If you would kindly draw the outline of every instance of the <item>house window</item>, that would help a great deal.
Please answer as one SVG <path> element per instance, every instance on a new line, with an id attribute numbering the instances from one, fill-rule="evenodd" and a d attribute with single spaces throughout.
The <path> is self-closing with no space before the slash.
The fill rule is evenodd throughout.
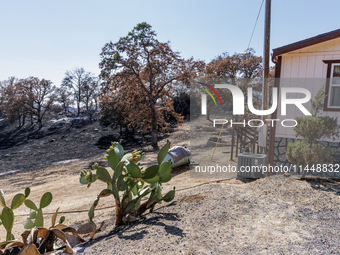
<path id="1" fill-rule="evenodd" d="M 328 106 L 331 107 L 340 107 L 340 64 L 332 64 L 331 75 L 329 83 L 329 91 L 330 91 L 329 95 L 329 99 Z"/>
<path id="2" fill-rule="evenodd" d="M 326 96 L 324 106 L 324 111 L 340 111 L 340 60 L 324 60 L 323 62 L 327 64 L 328 64 L 327 73 L 327 80 L 325 92 Z"/>

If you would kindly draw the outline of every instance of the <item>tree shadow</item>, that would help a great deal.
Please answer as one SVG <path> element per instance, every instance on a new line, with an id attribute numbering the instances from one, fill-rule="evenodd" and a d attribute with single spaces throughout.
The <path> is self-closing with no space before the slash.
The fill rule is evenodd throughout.
<path id="1" fill-rule="evenodd" d="M 171 221 L 180 221 L 179 217 L 178 217 L 177 213 L 168 213 L 154 212 L 155 216 L 144 221 L 143 223 L 147 225 L 153 225 L 160 226 L 164 227 L 164 229 L 168 234 L 175 235 L 180 237 L 184 237 L 185 235 L 183 232 L 183 230 L 177 227 L 165 224 L 166 223 L 159 221 L 162 219 L 168 220 Z"/>
<path id="2" fill-rule="evenodd" d="M 84 249 L 104 240 L 112 239 L 116 235 L 119 239 L 130 240 L 140 240 L 144 238 L 149 232 L 147 230 L 148 226 L 159 226 L 164 227 L 164 230 L 169 234 L 181 237 L 185 237 L 185 233 L 183 233 L 183 230 L 175 226 L 169 225 L 163 222 L 160 222 L 160 220 L 175 221 L 180 221 L 179 217 L 178 217 L 177 213 L 171 213 L 153 212 L 154 217 L 148 218 L 144 216 L 141 217 L 141 220 L 136 221 L 127 225 L 120 226 L 115 228 L 108 233 L 101 236 L 98 236 L 94 239 L 90 240 L 82 245 L 80 246 L 85 248 Z M 137 230 L 133 228 L 137 226 L 141 227 Z"/>
<path id="3" fill-rule="evenodd" d="M 131 235 L 125 235 L 122 233 L 128 233 L 126 232 L 121 232 L 123 231 L 118 232 L 117 237 L 118 235 L 118 238 L 126 240 L 139 240 L 143 239 L 146 234 L 147 234 L 149 233 L 145 230 L 143 230 L 141 231 L 132 233 Z"/>
<path id="4" fill-rule="evenodd" d="M 111 142 L 118 141 L 119 139 L 119 135 L 115 134 L 110 134 L 112 135 L 108 135 L 102 136 L 100 137 L 95 144 L 98 148 L 103 149 L 107 149 L 111 146 Z"/>
<path id="5" fill-rule="evenodd" d="M 173 177 L 182 173 L 187 172 L 185 171 L 190 171 L 190 164 L 185 164 L 185 165 L 177 167 L 172 169 L 171 172 L 173 176 Z"/>
<path id="6" fill-rule="evenodd" d="M 259 179 L 247 178 L 237 178 L 237 180 L 238 180 L 244 183 L 244 184 L 253 182 L 258 180 Z"/>
<path id="7" fill-rule="evenodd" d="M 105 240 L 109 240 L 115 237 L 116 235 L 119 239 L 130 240 L 140 240 L 144 238 L 144 236 L 148 234 L 148 231 L 146 231 L 146 226 L 142 228 L 137 231 L 137 230 L 132 229 L 132 227 L 139 224 L 141 222 L 135 222 L 128 225 L 120 226 L 115 228 L 106 234 L 99 236 L 95 236 L 95 238 L 90 240 L 86 242 L 79 246 L 84 247 L 84 248 L 89 247 L 97 243 L 99 243 Z M 123 233 L 132 233 L 126 235 Z"/>
<path id="8" fill-rule="evenodd" d="M 0 131 L 4 130 L 9 124 L 8 124 L 6 119 L 1 119 L 0 122 Z"/>
<path id="9" fill-rule="evenodd" d="M 305 179 L 306 183 L 307 181 L 313 189 L 322 191 L 334 193 L 336 195 L 340 196 L 340 184 L 339 180 L 326 179 L 320 178 L 308 178 L 310 179 Z"/>
<path id="10" fill-rule="evenodd" d="M 27 134 L 31 133 L 34 129 L 34 125 L 22 125 L 24 126 L 14 128 L 6 132 L 1 132 L 0 135 L 0 150 L 5 149 L 7 149 L 15 146 L 19 146 L 23 145 L 27 143 Z"/>

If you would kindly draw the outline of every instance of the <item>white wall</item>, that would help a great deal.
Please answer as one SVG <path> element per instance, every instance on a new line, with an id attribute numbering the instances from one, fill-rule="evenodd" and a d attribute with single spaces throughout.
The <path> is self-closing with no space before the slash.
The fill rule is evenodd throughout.
<path id="1" fill-rule="evenodd" d="M 321 43 L 298 50 L 287 53 L 282 55 L 280 87 L 302 87 L 307 89 L 311 92 L 313 100 L 322 85 L 326 85 L 327 65 L 322 60 L 340 60 L 340 37 L 326 42 Z M 278 105 L 278 110 L 277 119 L 293 119 L 304 116 L 302 112 L 296 107 L 292 105 L 287 105 L 287 116 L 281 116 L 281 101 L 279 98 Z M 276 126 L 276 137 L 280 137 L 295 138 L 295 134 L 292 128 L 284 127 L 280 124 Z M 323 112 L 322 110 L 321 115 L 323 116 L 338 117 L 340 122 L 340 112 Z M 303 105 L 309 110 L 312 107 L 310 102 Z M 292 94 L 287 97 L 289 98 L 296 98 L 300 96 Z M 340 137 L 334 141 L 336 142 L 340 142 Z"/>

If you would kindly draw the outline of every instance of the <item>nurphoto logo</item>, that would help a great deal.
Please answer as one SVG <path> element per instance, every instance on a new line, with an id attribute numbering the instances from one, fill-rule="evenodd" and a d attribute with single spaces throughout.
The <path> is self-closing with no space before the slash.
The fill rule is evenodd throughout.
<path id="1" fill-rule="evenodd" d="M 281 102 L 281 115 L 283 116 L 287 115 L 287 105 L 294 105 L 306 116 L 311 116 L 311 113 L 307 110 L 303 104 L 309 102 L 311 98 L 311 94 L 308 89 L 295 87 L 294 88 L 283 87 L 280 88 Z M 215 89 L 228 89 L 232 95 L 233 115 L 245 115 L 245 104 L 244 106 L 245 98 L 241 89 L 235 85 L 225 84 L 215 84 L 214 87 L 204 83 L 198 82 L 200 84 L 211 90 L 217 97 L 221 106 L 223 106 L 221 98 Z M 278 89 L 274 87 L 272 93 L 272 104 L 270 109 L 260 110 L 254 108 L 253 101 L 253 91 L 252 87 L 247 87 L 247 106 L 251 113 L 259 116 L 270 115 L 277 109 L 278 103 Z M 207 115 L 207 94 L 211 97 L 217 107 L 216 100 L 211 92 L 204 88 L 198 88 L 207 93 L 201 93 L 201 115 Z M 265 121 L 269 122 L 272 127 L 275 121 L 280 121 L 283 127 L 293 127 L 297 125 L 296 120 L 292 119 L 266 119 Z M 264 125 L 264 121 L 260 119 L 250 119 L 247 123 L 251 127 L 260 127 Z M 287 93 L 299 93 L 305 96 L 302 98 L 287 98 Z M 228 123 L 228 120 L 224 119 L 213 119 L 213 127 L 217 124 L 224 124 Z M 230 125 L 237 124 L 242 124 L 246 126 L 246 120 L 237 123 L 230 119 Z M 289 121 L 293 125 L 288 125 Z M 260 124 L 256 125 L 255 126 L 255 122 Z"/>

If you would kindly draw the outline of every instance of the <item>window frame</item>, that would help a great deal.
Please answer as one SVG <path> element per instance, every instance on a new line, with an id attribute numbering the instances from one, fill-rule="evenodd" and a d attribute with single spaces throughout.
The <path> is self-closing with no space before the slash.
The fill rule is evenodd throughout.
<path id="1" fill-rule="evenodd" d="M 340 112 L 340 106 L 330 106 L 330 99 L 331 97 L 329 96 L 331 89 L 331 87 L 336 86 L 340 87 L 340 84 L 336 85 L 331 84 L 334 68 L 332 67 L 336 66 L 340 66 L 340 60 L 323 60 L 323 62 L 327 64 L 327 76 L 325 92 L 324 109 L 322 110 L 327 111 Z"/>

